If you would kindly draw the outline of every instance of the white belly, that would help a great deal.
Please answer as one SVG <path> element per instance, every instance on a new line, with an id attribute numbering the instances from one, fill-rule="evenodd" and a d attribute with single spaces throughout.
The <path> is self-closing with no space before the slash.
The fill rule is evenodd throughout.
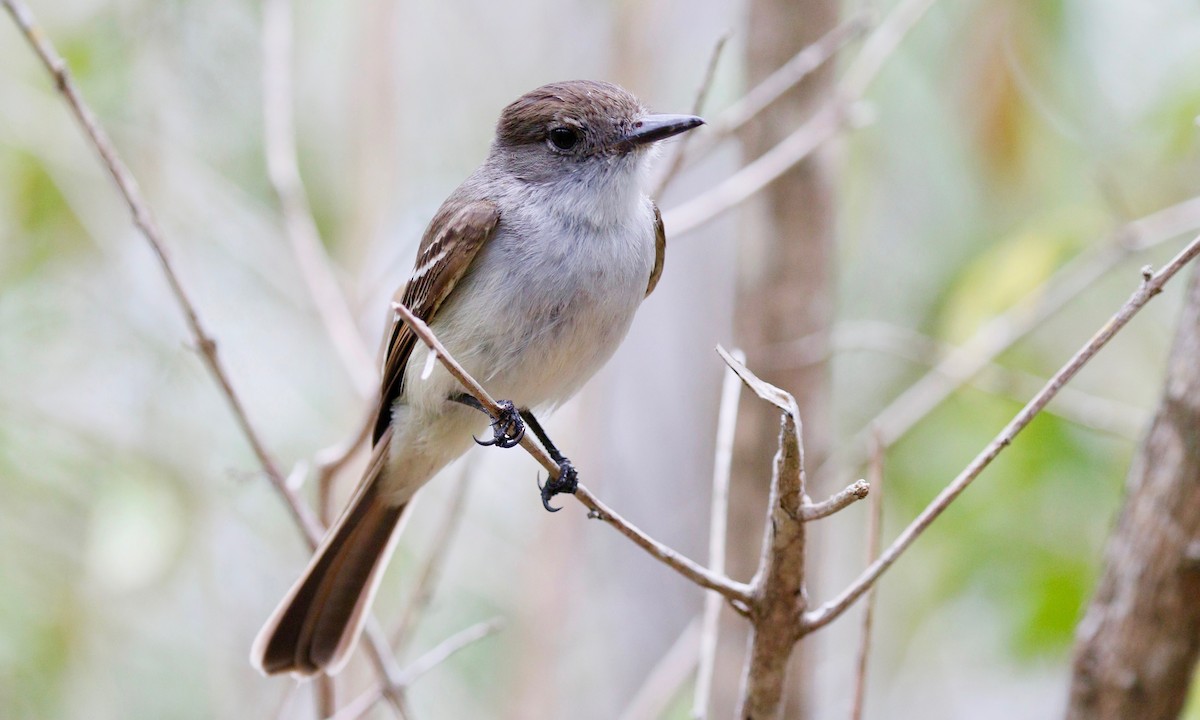
<path id="1" fill-rule="evenodd" d="M 430 326 L 459 362 L 496 398 L 510 400 L 519 407 L 548 408 L 566 401 L 608 360 L 626 334 L 647 287 L 655 256 L 654 220 L 649 203 L 639 201 L 640 211 L 628 214 L 629 221 L 583 231 L 581 225 L 564 222 L 530 224 L 521 217 L 502 217 L 501 224 Z M 418 341 L 407 367 L 403 402 L 414 420 L 446 414 L 446 399 L 463 390 L 439 365 L 427 380 L 420 379 L 429 351 Z M 481 412 L 463 418 L 472 428 L 487 425 Z M 459 432 L 457 428 L 446 427 L 444 433 Z"/>

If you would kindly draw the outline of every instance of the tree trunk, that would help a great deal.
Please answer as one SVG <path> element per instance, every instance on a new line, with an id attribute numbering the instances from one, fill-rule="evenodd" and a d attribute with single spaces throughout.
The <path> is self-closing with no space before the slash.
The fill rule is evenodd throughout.
<path id="1" fill-rule="evenodd" d="M 1067 718 L 1072 720 L 1138 718 L 1149 720 L 1175 718 L 1181 713 L 1200 650 L 1200 268 L 1194 271 L 1169 362 L 1163 396 L 1151 428 L 1130 471 L 1125 504 L 1106 551 L 1106 568 L 1093 600 L 1078 628 Z"/>
<path id="2" fill-rule="evenodd" d="M 834 242 L 834 210 L 832 180 L 825 154 L 820 152 L 773 182 L 761 195 L 763 201 L 745 216 L 741 255 L 747 262 L 742 268 L 735 323 L 739 342 L 747 351 L 748 365 L 769 382 L 795 394 L 803 418 L 809 467 L 819 466 L 827 451 L 830 428 L 827 367 L 823 364 L 771 371 L 759 362 L 766 346 L 814 334 L 828 334 L 832 313 L 832 265 Z M 749 578 L 757 562 L 776 446 L 778 411 L 765 403 L 747 402 L 740 413 L 732 483 L 730 527 L 738 529 L 729 538 L 729 570 L 735 577 Z M 832 0 L 751 0 L 747 37 L 748 86 L 754 85 L 835 25 L 839 6 Z M 827 96 L 832 82 L 831 66 L 827 66 L 781 98 L 748 127 L 743 138 L 747 156 L 753 159 L 770 149 L 807 119 Z M 746 645 L 745 622 L 729 613 L 723 631 L 712 716 L 728 717 L 736 704 L 737 685 Z M 805 717 L 802 671 L 793 663 L 784 715 L 790 720 Z"/>

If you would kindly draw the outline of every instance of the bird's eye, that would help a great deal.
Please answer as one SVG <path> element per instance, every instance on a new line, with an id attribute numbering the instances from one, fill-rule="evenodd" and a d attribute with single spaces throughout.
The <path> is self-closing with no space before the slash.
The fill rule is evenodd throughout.
<path id="1" fill-rule="evenodd" d="M 550 142 L 557 148 L 561 150 L 569 150 L 577 144 L 579 139 L 577 132 L 575 130 L 565 127 L 557 127 L 550 130 L 549 135 Z"/>

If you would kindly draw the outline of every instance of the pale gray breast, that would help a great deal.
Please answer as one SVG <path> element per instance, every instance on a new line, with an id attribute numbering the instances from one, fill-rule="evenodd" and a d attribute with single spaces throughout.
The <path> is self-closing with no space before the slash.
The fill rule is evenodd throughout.
<path id="1" fill-rule="evenodd" d="M 632 207 L 608 222 L 593 223 L 580 213 L 560 212 L 529 196 L 520 203 L 505 203 L 496 235 L 489 240 L 434 324 L 452 352 L 498 397 L 510 397 L 517 403 L 535 406 L 564 402 L 609 358 L 624 337 L 644 294 L 654 260 L 654 219 L 648 201 L 638 194 Z"/>

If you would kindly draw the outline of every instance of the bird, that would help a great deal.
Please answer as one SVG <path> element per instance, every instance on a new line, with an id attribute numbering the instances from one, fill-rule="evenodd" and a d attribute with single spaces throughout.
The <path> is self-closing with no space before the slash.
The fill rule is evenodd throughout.
<path id="1" fill-rule="evenodd" d="M 630 328 L 636 310 L 657 284 L 663 270 L 666 239 L 660 211 L 643 190 L 657 143 L 704 124 L 696 115 L 651 114 L 633 94 L 607 81 L 576 80 L 545 85 L 526 93 L 502 110 L 486 160 L 443 202 L 423 234 L 412 274 L 394 297 L 425 322 L 459 363 L 500 401 L 501 412 L 494 418 L 440 366 L 427 365 L 430 351 L 404 322 L 394 318 L 387 336 L 370 461 L 349 502 L 317 548 L 309 563 L 252 643 L 251 663 L 264 674 L 334 675 L 346 664 L 356 646 L 412 495 L 444 467 L 468 451 L 473 443 L 511 447 L 519 442 L 527 426 L 534 431 L 561 470 L 541 486 L 542 504 L 551 511 L 550 497 L 577 488 L 577 471 L 546 435 L 533 410 L 549 411 L 567 400 L 610 358 Z M 491 425 L 492 438 L 477 440 Z"/>

